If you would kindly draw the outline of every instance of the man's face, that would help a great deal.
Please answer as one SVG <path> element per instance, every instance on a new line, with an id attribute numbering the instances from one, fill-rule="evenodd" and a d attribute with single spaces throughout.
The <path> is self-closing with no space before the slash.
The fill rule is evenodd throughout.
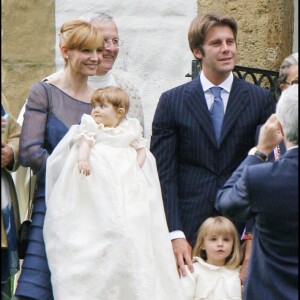
<path id="1" fill-rule="evenodd" d="M 220 25 L 216 25 L 211 28 L 207 33 L 204 42 L 203 47 L 204 53 L 201 53 L 199 49 L 195 49 L 196 52 L 194 53 L 198 58 L 202 59 L 202 69 L 205 75 L 209 79 L 214 78 L 218 78 L 223 77 L 223 79 L 227 77 L 230 71 L 232 71 L 235 65 L 237 50 L 236 43 L 233 32 L 229 26 Z"/>
<path id="2" fill-rule="evenodd" d="M 97 75 L 104 75 L 110 70 L 111 70 L 116 59 L 119 51 L 119 47 L 114 45 L 112 42 L 114 40 L 119 39 L 118 32 L 116 25 L 114 22 L 103 22 L 99 23 L 94 23 L 93 26 L 101 31 L 103 37 L 106 42 L 102 53 L 103 57 L 100 64 L 97 69 Z"/>

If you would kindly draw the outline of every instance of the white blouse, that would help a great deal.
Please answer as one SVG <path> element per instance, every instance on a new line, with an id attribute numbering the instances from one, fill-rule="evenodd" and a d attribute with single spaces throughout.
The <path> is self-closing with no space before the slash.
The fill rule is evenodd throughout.
<path id="1" fill-rule="evenodd" d="M 206 263 L 202 258 L 198 257 L 194 257 L 195 262 L 193 263 L 194 267 L 194 271 L 192 274 L 186 266 L 187 275 L 181 277 L 181 282 L 183 291 L 185 296 L 185 300 L 198 300 L 202 299 L 211 300 L 241 300 L 242 298 L 241 281 L 240 283 L 239 273 L 240 267 L 233 269 L 229 269 L 224 266 L 217 266 Z"/>

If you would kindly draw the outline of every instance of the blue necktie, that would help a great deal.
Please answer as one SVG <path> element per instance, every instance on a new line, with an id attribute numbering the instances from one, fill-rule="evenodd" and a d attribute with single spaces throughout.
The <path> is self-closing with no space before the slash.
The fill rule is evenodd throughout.
<path id="1" fill-rule="evenodd" d="M 216 87 L 217 86 L 210 88 L 210 89 L 214 96 L 214 101 L 210 111 L 210 113 L 214 129 L 215 135 L 216 140 L 218 145 L 219 145 L 220 136 L 221 132 L 224 115 L 224 107 L 222 99 L 220 93 L 221 95 L 221 87 Z"/>

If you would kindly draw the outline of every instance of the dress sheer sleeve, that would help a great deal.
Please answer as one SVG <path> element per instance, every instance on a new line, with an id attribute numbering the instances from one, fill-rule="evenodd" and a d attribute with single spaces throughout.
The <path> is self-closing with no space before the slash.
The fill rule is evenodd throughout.
<path id="1" fill-rule="evenodd" d="M 47 120 L 49 108 L 48 100 L 46 91 L 41 83 L 35 83 L 30 91 L 24 115 L 24 120 L 22 126 L 20 141 L 20 162 L 23 166 L 32 168 L 33 172 L 39 177 L 45 174 L 46 162 L 49 155 L 48 151 L 44 148 Z"/>

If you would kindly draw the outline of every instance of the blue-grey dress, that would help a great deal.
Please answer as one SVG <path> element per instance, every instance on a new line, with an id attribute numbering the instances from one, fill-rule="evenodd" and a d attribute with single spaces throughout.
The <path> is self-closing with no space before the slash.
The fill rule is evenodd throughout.
<path id="1" fill-rule="evenodd" d="M 21 274 L 18 283 L 15 295 L 40 300 L 44 300 L 53 299 L 50 277 L 50 273 L 47 261 L 43 236 L 43 226 L 46 209 L 45 202 L 45 171 L 47 158 L 72 125 L 80 123 L 81 118 L 84 113 L 90 114 L 92 108 L 89 103 L 75 99 L 65 93 L 55 86 L 44 83 L 35 83 L 31 89 L 26 106 L 20 141 L 20 162 L 23 166 L 32 168 L 33 172 L 37 175 L 37 181 L 32 218 L 32 224 L 29 245 L 23 262 Z"/>

